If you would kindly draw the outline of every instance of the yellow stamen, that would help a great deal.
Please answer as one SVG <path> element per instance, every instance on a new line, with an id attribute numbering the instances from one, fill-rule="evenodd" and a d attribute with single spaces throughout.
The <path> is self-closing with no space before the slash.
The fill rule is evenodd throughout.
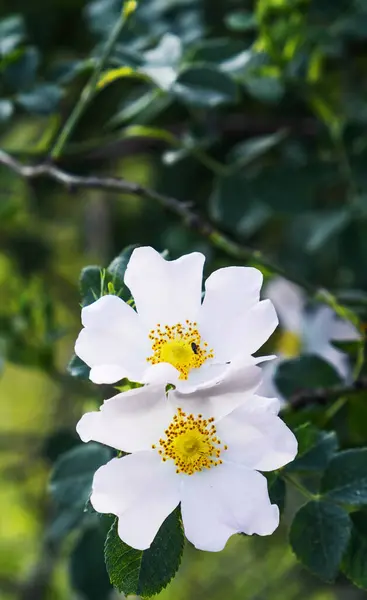
<path id="1" fill-rule="evenodd" d="M 284 331 L 281 335 L 277 345 L 277 352 L 287 358 L 293 358 L 299 355 L 301 351 L 302 343 L 301 339 L 299 335 L 293 332 L 289 331 Z"/>
<path id="2" fill-rule="evenodd" d="M 156 364 L 166 362 L 174 366 L 180 373 L 179 379 L 186 380 L 191 369 L 200 367 L 206 360 L 214 357 L 213 350 L 207 349 L 208 344 L 201 341 L 201 336 L 197 328 L 197 323 L 186 320 L 184 325 L 180 323 L 171 326 L 165 325 L 163 328 L 159 323 L 155 330 L 151 330 L 149 334 L 149 338 L 152 342 L 152 348 L 153 354 L 146 360 L 152 364 Z"/>
<path id="3" fill-rule="evenodd" d="M 176 472 L 191 475 L 204 469 L 209 469 L 223 463 L 220 457 L 222 451 L 227 449 L 227 446 L 221 447 L 221 442 L 216 436 L 216 426 L 211 424 L 215 418 L 207 419 L 203 419 L 201 415 L 195 417 L 191 414 L 187 415 L 183 412 L 181 408 L 177 408 L 177 412 L 168 428 L 165 432 L 166 437 L 159 440 L 160 449 L 158 451 L 164 461 L 171 459 L 177 467 Z"/>

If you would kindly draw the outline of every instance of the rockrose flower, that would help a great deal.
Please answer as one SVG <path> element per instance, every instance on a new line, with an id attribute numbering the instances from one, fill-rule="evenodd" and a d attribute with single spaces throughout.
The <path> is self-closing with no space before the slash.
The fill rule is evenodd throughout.
<path id="1" fill-rule="evenodd" d="M 208 390 L 187 395 L 172 389 L 166 397 L 164 384 L 155 384 L 121 393 L 105 402 L 98 411 L 85 414 L 78 423 L 77 430 L 82 440 L 86 442 L 93 440 L 130 454 L 120 458 L 114 458 L 95 472 L 90 500 L 95 510 L 101 513 L 112 513 L 118 517 L 118 532 L 121 539 L 134 548 L 143 550 L 149 547 L 166 517 L 180 504 L 185 535 L 199 550 L 221 551 L 231 535 L 240 532 L 248 534 L 270 535 L 279 524 L 279 508 L 270 502 L 266 478 L 258 471 L 272 471 L 292 461 L 297 453 L 297 441 L 293 434 L 278 416 L 279 404 L 277 400 L 243 393 L 245 376 L 242 371 Z"/>
<path id="2" fill-rule="evenodd" d="M 125 275 L 125 282 L 133 297 L 136 310 L 115 295 L 106 295 L 82 310 L 82 323 L 84 327 L 77 340 L 75 348 L 76 354 L 91 368 L 90 379 L 96 383 L 114 383 L 125 377 L 132 381 L 143 383 L 159 383 L 174 384 L 180 391 L 188 392 L 217 383 L 237 364 L 247 365 L 256 361 L 250 356 L 261 347 L 277 326 L 277 316 L 270 300 L 258 301 L 263 276 L 257 269 L 244 267 L 228 267 L 217 270 L 208 277 L 205 284 L 205 296 L 202 302 L 202 276 L 204 257 L 201 253 L 188 254 L 170 262 L 149 246 L 133 250 Z"/>

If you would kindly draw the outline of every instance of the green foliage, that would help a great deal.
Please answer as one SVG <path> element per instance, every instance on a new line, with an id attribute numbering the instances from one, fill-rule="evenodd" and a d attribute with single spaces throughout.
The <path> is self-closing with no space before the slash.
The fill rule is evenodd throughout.
<path id="1" fill-rule="evenodd" d="M 63 454 L 57 461 L 51 474 L 50 491 L 56 506 L 56 515 L 48 535 L 53 539 L 65 536 L 70 530 L 81 523 L 91 491 L 93 477 L 96 470 L 111 458 L 111 450 L 94 442 L 87 445 L 78 446 Z"/>
<path id="2" fill-rule="evenodd" d="M 324 474 L 321 487 L 322 493 L 326 495 L 331 499 L 337 502 L 354 505 L 362 505 L 367 504 L 367 448 L 349 450 L 342 452 L 335 456 L 328 466 Z"/>
<path id="3" fill-rule="evenodd" d="M 184 546 L 184 538 L 179 509 L 176 509 L 163 523 L 149 549 L 144 551 L 132 549 L 118 537 L 117 528 L 117 518 L 112 526 L 106 539 L 105 552 L 106 567 L 112 584 L 120 591 L 127 595 L 132 594 L 147 597 L 157 594 L 169 583 L 176 573 L 180 564 Z"/>
<path id="4" fill-rule="evenodd" d="M 356 585 L 364 589 L 367 589 L 367 571 L 366 567 L 367 563 L 367 515 L 365 511 L 360 511 L 351 514 L 352 530 L 350 542 L 342 564 L 342 569 L 345 575 Z"/>
<path id="5" fill-rule="evenodd" d="M 323 501 L 311 501 L 304 505 L 298 512 L 293 520 L 290 532 L 290 543 L 297 557 L 310 571 L 326 581 L 333 581 L 338 573 L 338 568 L 350 538 L 351 526 L 350 519 L 346 511 L 342 508 Z"/>
<path id="6" fill-rule="evenodd" d="M 302 357 L 287 361 L 282 362 L 277 371 L 275 379 L 277 387 L 284 397 L 289 398 L 300 390 L 305 389 L 313 390 L 322 387 L 328 387 L 339 384 L 341 380 L 339 375 L 329 363 L 317 356 L 309 355 L 304 355 Z"/>

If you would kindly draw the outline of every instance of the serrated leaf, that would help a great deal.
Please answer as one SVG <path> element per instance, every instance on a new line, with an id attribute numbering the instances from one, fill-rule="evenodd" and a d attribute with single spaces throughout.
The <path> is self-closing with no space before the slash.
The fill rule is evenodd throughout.
<path id="1" fill-rule="evenodd" d="M 311 501 L 305 505 L 296 513 L 290 529 L 290 543 L 298 559 L 313 573 L 322 579 L 329 582 L 333 581 L 337 575 L 342 558 L 350 538 L 351 528 L 351 523 L 348 513 L 342 508 L 323 501 Z"/>
<path id="2" fill-rule="evenodd" d="M 68 372 L 74 377 L 85 380 L 89 379 L 90 367 L 83 362 L 78 356 L 74 354 L 71 359 L 67 367 Z"/>
<path id="3" fill-rule="evenodd" d="M 66 534 L 77 524 L 81 521 L 86 503 L 89 499 L 94 474 L 99 467 L 107 463 L 111 456 L 111 450 L 97 443 L 91 443 L 78 446 L 63 454 L 56 462 L 51 475 L 49 488 L 56 505 L 57 510 L 54 523 L 51 527 L 51 536 L 61 536 Z"/>
<path id="4" fill-rule="evenodd" d="M 333 500 L 342 503 L 354 505 L 360 505 L 367 504 L 367 448 L 347 450 L 336 455 L 328 466 L 323 476 L 321 483 L 321 492 Z"/>
<path id="5" fill-rule="evenodd" d="M 109 580 L 104 561 L 104 551 L 105 533 L 102 527 L 96 526 L 87 528 L 81 535 L 77 541 L 70 555 L 69 572 L 72 589 L 79 593 L 81 598 L 85 600 L 107 600 L 111 595 L 112 587 Z"/>
<path id="6" fill-rule="evenodd" d="M 117 518 L 107 536 L 105 547 L 105 560 L 111 583 L 121 592 L 127 595 L 132 594 L 145 597 L 149 597 L 158 593 L 167 586 L 178 570 L 182 556 L 184 544 L 184 538 L 179 509 L 175 509 L 163 523 L 149 549 L 142 551 L 131 548 L 118 537 L 117 528 Z"/>
<path id="7" fill-rule="evenodd" d="M 341 378 L 335 369 L 327 362 L 318 356 L 305 354 L 295 359 L 284 361 L 279 365 L 275 375 L 275 383 L 280 392 L 285 398 L 289 398 L 298 392 L 305 389 L 310 390 L 316 389 L 320 387 L 329 387 L 341 383 Z"/>
<path id="8" fill-rule="evenodd" d="M 297 471 L 302 472 L 322 472 L 338 450 L 338 440 L 335 432 L 320 431 L 311 425 L 307 425 L 294 430 L 299 444 L 299 451 L 295 460 L 284 468 L 286 471 L 293 472 Z"/>
<path id="9" fill-rule="evenodd" d="M 355 585 L 366 590 L 367 590 L 367 513 L 362 511 L 351 514 L 352 528 L 351 538 L 347 550 L 342 563 L 342 571 Z"/>
<path id="10" fill-rule="evenodd" d="M 180 74 L 172 89 L 175 95 L 184 102 L 190 105 L 207 108 L 212 108 L 224 104 L 234 103 L 237 99 L 237 90 L 235 82 L 229 76 L 217 69 L 207 66 L 199 66 L 188 68 Z"/>

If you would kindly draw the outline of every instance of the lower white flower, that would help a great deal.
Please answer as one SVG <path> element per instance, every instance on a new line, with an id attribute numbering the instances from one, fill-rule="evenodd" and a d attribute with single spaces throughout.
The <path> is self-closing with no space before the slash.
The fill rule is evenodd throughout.
<path id="1" fill-rule="evenodd" d="M 163 384 L 153 385 L 119 394 L 104 403 L 99 412 L 86 413 L 78 423 L 77 430 L 83 442 L 93 440 L 132 454 L 119 458 L 115 458 L 95 472 L 90 500 L 95 510 L 101 513 L 112 513 L 118 517 L 118 531 L 120 538 L 132 547 L 143 550 L 149 547 L 166 517 L 180 504 L 186 537 L 200 550 L 221 551 L 231 535 L 241 532 L 248 534 L 269 535 L 277 528 L 279 521 L 279 508 L 270 502 L 266 478 L 258 471 L 272 471 L 293 460 L 297 452 L 297 440 L 278 415 L 279 401 L 252 395 L 243 396 L 243 374 L 239 374 L 230 381 L 220 384 L 208 391 L 189 395 L 170 390 L 167 398 Z"/>
<path id="2" fill-rule="evenodd" d="M 136 310 L 115 295 L 106 295 L 82 310 L 82 321 L 84 328 L 76 341 L 75 352 L 91 368 L 90 377 L 94 383 L 114 383 L 126 377 L 132 381 L 143 383 L 171 383 L 182 391 L 191 392 L 199 388 L 213 385 L 225 377 L 235 364 L 248 364 L 256 361 L 251 356 L 265 343 L 279 322 L 270 300 L 258 301 L 263 278 L 261 272 L 252 267 L 228 267 L 217 270 L 208 277 L 205 286 L 205 297 L 202 302 L 202 274 L 205 257 L 199 253 L 189 254 L 169 262 L 151 247 L 135 248 L 128 264 L 124 280 L 134 299 Z"/>

